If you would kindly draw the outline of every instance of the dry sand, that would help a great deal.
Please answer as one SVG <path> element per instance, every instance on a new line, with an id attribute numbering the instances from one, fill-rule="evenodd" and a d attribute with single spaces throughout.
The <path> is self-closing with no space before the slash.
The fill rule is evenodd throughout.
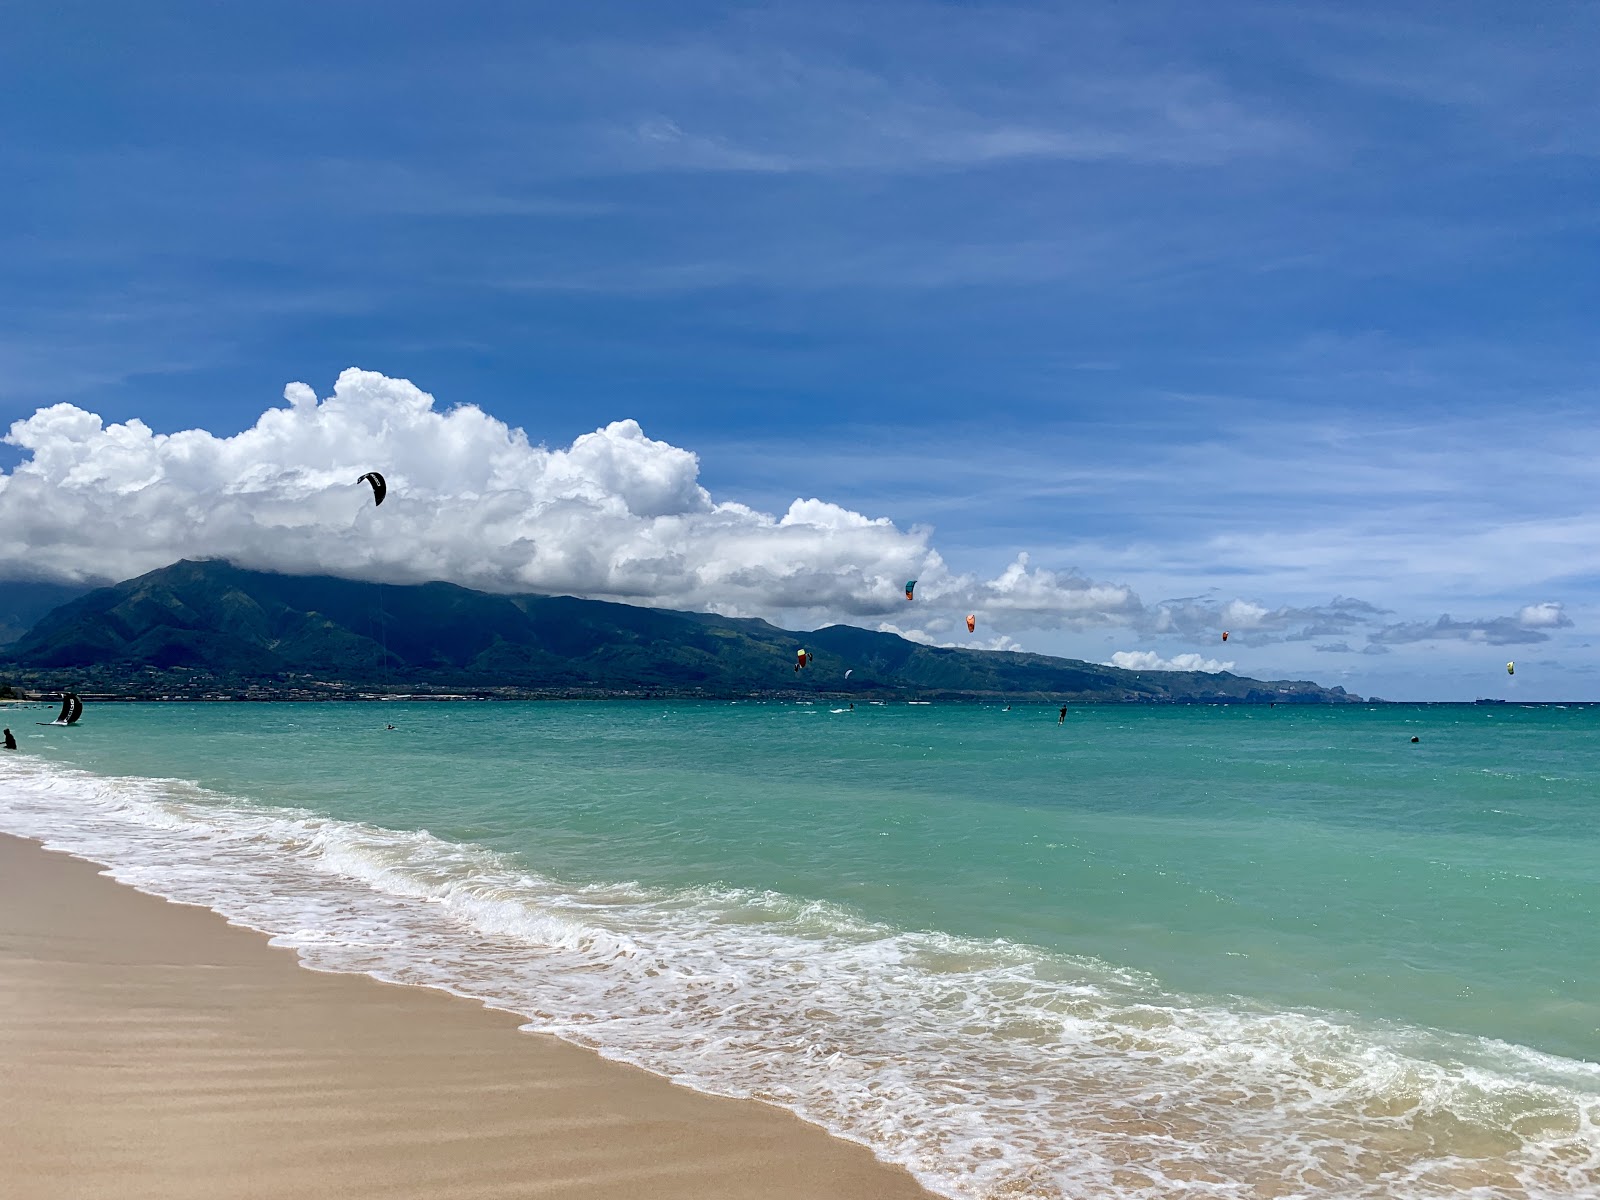
<path id="1" fill-rule="evenodd" d="M 302 969 L 293 955 L 203 909 L 166 903 L 103 877 L 93 865 L 0 834 L 0 1194 L 20 1200 L 231 1200 L 235 1198 L 561 1198 L 928 1200 L 909 1175 L 774 1108 L 700 1095 L 548 1037 L 517 1033 L 518 1019 L 442 993 Z"/>

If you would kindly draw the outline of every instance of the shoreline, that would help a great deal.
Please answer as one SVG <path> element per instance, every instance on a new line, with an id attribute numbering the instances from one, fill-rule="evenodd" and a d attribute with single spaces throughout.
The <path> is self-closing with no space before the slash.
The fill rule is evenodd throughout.
<path id="1" fill-rule="evenodd" d="M 83 921 L 55 928 L 51 893 L 11 883 L 0 843 L 0 995 L 8 1020 L 33 1020 L 44 1047 L 76 1052 L 83 1032 L 116 1034 L 143 979 L 225 930 L 280 965 L 252 1019 L 230 1010 L 231 1054 L 140 1085 L 161 1096 L 298 1062 L 298 1099 L 366 1114 L 332 1139 L 364 1146 L 409 1121 L 413 1135 L 372 1158 L 379 1167 L 426 1135 L 440 1158 L 490 1129 L 489 1158 L 510 1157 L 505 1186 L 341 1191 L 344 1195 L 467 1196 L 898 1196 L 875 1182 L 781 1191 L 765 1181 L 798 1168 L 765 1152 L 731 1173 L 715 1147 L 667 1186 L 588 1187 L 594 1166 L 531 1194 L 526 1187 L 566 1145 L 557 1130 L 495 1102 L 528 1080 L 499 1061 L 510 1040 L 577 1048 L 586 1074 L 548 1087 L 595 1097 L 594 1070 L 655 1093 L 727 1098 L 687 1125 L 720 1130 L 755 1102 L 916 1174 L 913 1195 L 1166 1197 L 1209 1185 L 1251 1196 L 1425 1196 L 1484 1187 L 1503 1197 L 1589 1196 L 1600 1179 L 1599 1101 L 1580 992 L 1568 1012 L 1513 1014 L 1543 977 L 1539 943 L 1506 963 L 1512 981 L 1462 1013 L 1502 1024 L 1478 1030 L 1174 988 L 1134 969 L 1005 936 L 961 934 L 837 898 L 831 875 L 938 885 L 950 862 L 926 851 L 934 841 L 1010 884 L 1024 824 L 973 837 L 981 807 L 928 805 L 955 764 L 954 794 L 979 800 L 998 748 L 1025 744 L 1010 734 L 910 770 L 859 825 L 864 788 L 846 789 L 814 814 L 748 791 L 745 764 L 810 738 L 817 723 L 759 715 L 709 730 L 613 719 L 554 721 L 525 760 L 512 758 L 536 724 L 470 720 L 409 752 L 351 712 L 312 738 L 306 713 L 286 725 L 191 711 L 192 721 L 110 720 L 68 754 L 75 735 L 39 730 L 71 763 L 24 753 L 3 760 L 0 827 L 57 850 L 31 857 L 83 868 L 65 904 L 99 890 L 93 953 L 72 959 Z M 1479 792 L 1421 788 L 1443 802 L 1448 837 L 1384 856 L 1396 830 L 1383 795 L 1353 806 L 1339 840 L 1377 862 L 1476 862 L 1493 847 L 1496 876 L 1569 884 L 1586 876 L 1583 842 L 1558 849 L 1537 838 L 1460 845 L 1459 828 Z M 452 997 L 434 1020 L 389 1021 L 390 1035 L 364 1048 L 259 1034 L 304 987 L 307 972 L 328 972 L 381 1010 L 396 994 Z M 24 1160 L 60 1128 L 103 1130 L 130 1146 L 156 1139 L 119 1133 L 143 1092 L 108 1107 L 88 1072 L 36 1082 L 0 1027 L 0 1093 L 30 1117 L 41 1087 L 88 1097 L 22 1137 Z M 486 1079 L 395 1066 L 395 1050 L 452 1038 L 464 1008 L 495 1013 Z M 172 1049 L 213 1034 L 216 1021 L 176 1012 L 215 1003 L 216 965 L 202 955 L 189 987 L 144 1023 Z M 110 996 L 96 1007 L 71 985 L 29 1010 L 6 978 L 57 959 Z M 245 1130 L 302 1119 L 297 1109 L 219 1084 L 169 1109 L 180 1127 L 215 1098 L 252 1112 Z M 1149 845 L 1143 805 L 1115 829 L 1096 811 L 1058 827 L 1110 852 Z M 1186 718 L 1145 729 L 1124 722 L 1118 744 L 1211 756 Z M 1507 788 L 1493 767 L 1528 747 L 1508 726 L 1465 764 L 1496 794 Z M 699 883 L 758 843 L 797 873 Z M 759 813 L 743 836 L 681 855 L 671 837 L 703 838 L 713 819 Z M 839 845 L 877 847 L 870 832 L 914 822 L 921 839 L 840 863 Z M 429 1092 L 392 1117 L 393 1086 L 344 1087 L 358 1068 Z M 115 1085 L 150 1068 L 106 1052 L 105 1037 L 82 1053 Z M 1267 892 L 1294 916 L 1299 880 L 1319 878 L 1294 857 Z M 168 1170 L 166 1151 L 94 1168 L 132 1178 Z M 74 1174 L 64 1187 L 32 1186 L 24 1196 L 124 1196 L 127 1187 L 92 1189 Z M 1568 754 L 1570 721 L 1542 719 L 1533 749 Z M 1325 738 L 1327 717 L 1303 726 L 1294 745 L 1328 754 L 1353 741 Z M 222 1200 L 328 1191 L 275 1173 L 275 1191 L 221 1192 Z M 1552 793 L 1581 816 L 1587 771 L 1571 770 Z M 1245 922 L 1210 949 L 1275 950 Z M 683 746 L 699 765 L 686 784 L 655 777 Z M 582 772 L 605 799 L 605 821 L 579 824 L 595 798 L 568 785 Z M 1194 828 L 1178 850 L 1239 826 L 1226 812 Z M 1149 878 L 1151 928 L 1162 930 L 1174 898 Z M 628 1163 L 641 1134 L 629 1128 L 595 1158 Z M 435 1094 L 477 1116 L 435 1131 Z M 610 1109 L 574 1127 L 603 1138 L 625 1123 Z M 271 1144 L 321 1146 L 317 1122 Z M 1201 844 L 1196 866 L 1239 861 L 1230 840 L 1217 858 Z M 1455 721 L 1457 748 L 1495 722 Z M 1581 947 L 1590 931 L 1573 921 L 1562 940 Z M 1434 768 L 1425 763 L 1400 778 L 1408 790 Z M 555 1096 L 556 1116 L 572 1124 L 571 1098 Z M 1058 833 L 1053 819 L 1033 822 L 1034 839 Z M 11 954 L 21 936 L 51 952 Z M 286 733 L 304 760 L 284 764 Z M 1277 749 L 1250 761 L 1291 764 Z M 202 1158 L 201 1173 L 239 1172 Z M 316 789 L 361 787 L 350 799 Z"/>
<path id="2" fill-rule="evenodd" d="M 441 991 L 306 968 L 296 954 L 206 908 L 169 902 L 110 879 L 98 864 L 0 833 L 0 987 L 8 1019 L 0 1025 L 0 1074 L 9 1109 L 0 1137 L 10 1176 L 34 1194 L 155 1200 L 304 1195 L 485 1200 L 531 1196 L 620 1200 L 625 1197 L 802 1200 L 931 1200 L 909 1173 L 772 1105 L 702 1094 L 545 1034 L 518 1032 L 523 1019 Z"/>

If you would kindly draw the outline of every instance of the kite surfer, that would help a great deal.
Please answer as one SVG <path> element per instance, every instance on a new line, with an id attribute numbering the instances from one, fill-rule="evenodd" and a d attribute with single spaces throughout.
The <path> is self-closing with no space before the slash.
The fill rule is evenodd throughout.
<path id="1" fill-rule="evenodd" d="M 1065 717 L 1067 713 L 1067 705 L 1063 704 L 1059 711 L 1058 725 L 1064 725 Z"/>
<path id="2" fill-rule="evenodd" d="M 10 750 L 14 750 L 18 748 L 18 744 L 10 728 L 4 728 L 3 732 L 4 738 L 4 748 Z"/>

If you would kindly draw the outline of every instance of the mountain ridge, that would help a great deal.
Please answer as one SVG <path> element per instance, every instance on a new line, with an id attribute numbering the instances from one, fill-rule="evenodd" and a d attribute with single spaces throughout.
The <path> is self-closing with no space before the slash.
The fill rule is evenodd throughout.
<path id="1" fill-rule="evenodd" d="M 491 594 L 450 584 L 380 585 L 324 576 L 294 576 L 247 570 L 221 560 L 186 560 L 75 598 L 47 613 L 0 654 L 0 660 L 26 685 L 54 672 L 81 686 L 116 693 L 206 689 L 291 694 L 473 691 L 494 694 L 674 694 L 720 696 L 795 694 L 1168 702 L 1350 702 L 1360 698 L 1307 681 L 1261 681 L 1225 673 L 1136 671 L 1037 654 L 929 646 L 887 633 L 838 624 L 803 633 L 781 629 L 762 619 L 682 612 L 562 596 Z M 803 645 L 813 658 L 803 672 L 794 672 L 795 651 Z"/>

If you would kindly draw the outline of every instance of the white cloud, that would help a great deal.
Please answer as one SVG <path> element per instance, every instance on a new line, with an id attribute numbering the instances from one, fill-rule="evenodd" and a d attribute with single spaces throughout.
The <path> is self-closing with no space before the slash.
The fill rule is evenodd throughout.
<path id="1" fill-rule="evenodd" d="M 615 421 L 554 449 L 469 404 L 446 409 L 407 381 L 349 369 L 324 400 L 302 382 L 285 387 L 283 403 L 231 438 L 198 429 L 159 435 L 136 418 L 116 425 L 68 403 L 47 407 L 14 424 L 6 440 L 24 453 L 14 472 L 0 475 L 0 577 L 99 581 L 126 578 L 183 558 L 221 557 L 251 568 L 408 582 L 440 579 L 490 591 L 564 593 L 659 606 L 761 616 L 794 628 L 842 621 L 891 630 L 930 645 L 1015 650 L 1029 630 L 1056 636 L 1109 629 L 1215 645 L 1222 629 L 1251 646 L 1308 641 L 1330 651 L 1369 637 L 1366 654 L 1417 643 L 1534 644 L 1574 625 L 1556 600 L 1509 607 L 1513 617 L 1383 623 L 1388 610 L 1344 595 L 1322 604 L 1281 606 L 1213 592 L 1146 606 L 1129 585 L 1037 566 L 1022 552 L 992 578 L 953 569 L 934 545 L 932 531 L 857 512 L 817 496 L 800 497 L 775 513 L 709 494 L 692 451 L 650 438 L 633 420 Z M 1166 660 L 1155 651 L 1120 651 L 1112 664 L 1144 670 L 1232 671 L 1233 664 L 1187 652 Z M 389 477 L 390 497 L 377 509 L 356 477 L 375 468 Z M 914 603 L 902 597 L 907 578 L 919 579 Z M 978 633 L 967 636 L 962 618 L 977 615 Z"/>
<path id="2" fill-rule="evenodd" d="M 1007 651 L 1025 653 L 1027 649 L 1024 645 L 1007 635 L 1002 634 L 981 639 L 973 643 L 957 643 L 965 648 L 971 648 L 995 651 Z"/>
<path id="3" fill-rule="evenodd" d="M 1226 624 L 1247 629 L 1259 627 L 1269 615 L 1269 610 L 1257 603 L 1236 599 L 1224 605 L 1221 611 L 1221 620 Z"/>
<path id="4" fill-rule="evenodd" d="M 903 628 L 892 622 L 880 622 L 876 627 L 878 632 L 891 633 L 910 641 L 929 646 L 948 649 L 966 649 L 996 651 L 1026 652 L 1026 647 L 1008 635 L 1001 634 L 985 637 L 969 637 L 965 640 L 946 640 L 943 634 L 936 634 L 925 629 L 915 628 Z"/>
<path id="5" fill-rule="evenodd" d="M 183 558 L 222 557 L 251 568 L 408 582 L 440 579 L 486 590 L 567 593 L 663 606 L 829 620 L 888 616 L 904 610 L 903 581 L 919 578 L 915 613 L 934 641 L 972 610 L 999 645 L 1011 645 L 1006 630 L 1130 624 L 1143 612 L 1131 589 L 1031 566 L 1023 554 L 993 580 L 950 570 L 922 527 L 908 531 L 817 498 L 797 499 L 779 516 L 713 497 L 701 486 L 695 453 L 648 437 L 632 419 L 613 422 L 563 448 L 548 448 L 470 404 L 444 410 L 411 383 L 351 368 L 323 401 L 302 382 L 285 387 L 286 406 L 270 409 L 251 428 L 227 438 L 199 429 L 159 435 L 137 419 L 108 426 L 95 414 L 61 403 L 14 424 L 6 440 L 26 453 L 14 473 L 0 476 L 0 573 L 67 580 L 125 578 Z M 389 497 L 379 509 L 357 477 L 374 468 L 388 476 Z"/>
<path id="6" fill-rule="evenodd" d="M 1128 670 L 1147 671 L 1183 671 L 1213 673 L 1232 671 L 1236 663 L 1204 658 L 1196 653 L 1179 654 L 1170 659 L 1164 659 L 1156 651 L 1119 651 L 1112 654 L 1110 662 L 1103 664 Z"/>
<path id="7" fill-rule="evenodd" d="M 1573 623 L 1565 613 L 1562 604 L 1558 602 L 1545 602 L 1526 606 L 1520 609 L 1517 615 L 1517 623 L 1528 628 L 1557 628 L 1570 627 Z"/>

